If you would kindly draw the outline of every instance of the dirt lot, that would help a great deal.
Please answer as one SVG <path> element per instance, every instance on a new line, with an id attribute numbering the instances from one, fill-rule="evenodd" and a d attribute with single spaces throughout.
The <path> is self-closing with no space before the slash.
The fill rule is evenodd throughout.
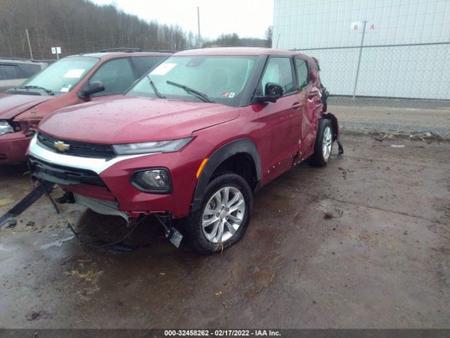
<path id="1" fill-rule="evenodd" d="M 262 190 L 256 197 L 254 215 L 246 235 L 240 243 L 221 254 L 209 257 L 197 257 L 186 248 L 175 249 L 163 237 L 158 227 L 151 222 L 142 225 L 127 243 L 143 245 L 130 253 L 81 247 L 62 219 L 56 216 L 48 200 L 43 198 L 20 217 L 15 228 L 0 230 L 0 327 L 59 328 L 239 327 L 314 328 L 388 328 L 449 327 L 450 303 L 450 142 L 412 140 L 397 137 L 381 139 L 375 136 L 345 134 L 343 138 L 346 154 L 341 158 L 334 157 L 327 168 L 318 169 L 303 165 L 284 175 Z M 64 212 L 86 236 L 110 239 L 124 230 L 120 221 L 95 215 L 73 206 L 64 206 Z M 4 212 L 30 188 L 29 178 L 15 169 L 3 169 L 0 175 L 0 213 Z"/>
<path id="2" fill-rule="evenodd" d="M 364 132 L 379 131 L 401 133 L 406 135 L 426 132 L 430 132 L 439 137 L 450 139 L 450 100 L 445 101 L 433 100 L 418 100 L 396 99 L 370 98 L 357 98 L 355 102 L 351 98 L 345 97 L 330 97 L 329 102 L 329 110 L 335 112 L 339 115 L 341 123 L 344 129 L 348 130 Z"/>

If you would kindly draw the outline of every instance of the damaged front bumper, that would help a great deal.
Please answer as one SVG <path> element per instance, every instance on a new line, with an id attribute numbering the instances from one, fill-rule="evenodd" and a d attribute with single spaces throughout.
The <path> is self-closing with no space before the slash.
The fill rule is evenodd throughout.
<path id="1" fill-rule="evenodd" d="M 81 195 L 75 193 L 73 196 L 74 202 L 90 209 L 99 214 L 106 215 L 118 216 L 124 219 L 128 224 L 130 220 L 129 215 L 125 212 L 119 210 L 119 207 L 117 202 L 102 200 Z"/>
<path id="2" fill-rule="evenodd" d="M 128 221 L 144 215 L 159 214 L 172 215 L 173 218 L 182 218 L 188 214 L 192 197 L 192 193 L 196 183 L 186 177 L 195 177 L 195 170 L 177 166 L 178 155 L 162 154 L 150 154 L 118 156 L 109 159 L 77 156 L 57 152 L 39 143 L 35 137 L 30 143 L 29 154 L 29 162 L 33 177 L 38 180 L 51 182 L 59 185 L 64 191 L 72 193 L 76 202 L 85 206 L 101 214 L 119 216 Z M 175 171 L 174 178 L 174 189 L 169 193 L 152 193 L 140 191 L 130 183 L 134 174 L 143 168 L 155 166 L 155 164 L 162 165 Z M 186 182 L 193 182 L 191 190 L 187 189 Z"/>

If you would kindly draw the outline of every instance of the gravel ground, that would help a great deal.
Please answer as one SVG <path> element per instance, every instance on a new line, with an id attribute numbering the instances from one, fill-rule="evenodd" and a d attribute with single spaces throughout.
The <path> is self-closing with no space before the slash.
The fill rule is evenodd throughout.
<path id="1" fill-rule="evenodd" d="M 426 100 L 384 99 L 380 99 L 356 98 L 355 102 L 351 98 L 345 97 L 330 97 L 328 110 L 335 113 L 339 118 L 343 131 L 358 132 L 375 132 L 398 133 L 407 135 L 411 134 L 415 135 L 429 132 L 438 137 L 450 139 L 450 101 Z"/>

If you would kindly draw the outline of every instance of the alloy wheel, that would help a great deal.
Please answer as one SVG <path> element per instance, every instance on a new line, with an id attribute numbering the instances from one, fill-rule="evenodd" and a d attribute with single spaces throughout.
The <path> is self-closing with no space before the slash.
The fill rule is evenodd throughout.
<path id="1" fill-rule="evenodd" d="M 322 147 L 322 151 L 323 159 L 327 162 L 331 154 L 332 146 L 332 134 L 331 129 L 328 125 L 327 127 L 325 127 L 323 134 Z"/>
<path id="2" fill-rule="evenodd" d="M 237 187 L 229 186 L 221 187 L 221 188 L 213 194 L 206 204 L 202 216 L 202 230 L 207 240 L 213 243 L 220 243 L 229 240 L 236 232 L 242 224 L 243 222 L 246 210 L 246 203 L 243 195 Z"/>

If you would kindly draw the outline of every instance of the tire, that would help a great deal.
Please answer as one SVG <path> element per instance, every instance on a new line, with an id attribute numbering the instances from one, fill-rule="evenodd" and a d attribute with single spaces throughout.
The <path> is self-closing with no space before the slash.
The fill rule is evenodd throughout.
<path id="1" fill-rule="evenodd" d="M 252 209 L 253 199 L 252 191 L 245 179 L 238 175 L 231 173 L 227 173 L 213 179 L 208 185 L 200 209 L 192 213 L 188 218 L 185 232 L 194 251 L 201 254 L 211 254 L 219 252 L 240 240 L 246 231 L 249 222 Z M 224 196 L 228 190 L 228 199 Z M 219 234 L 222 228 L 222 235 Z M 220 198 L 221 203 L 218 203 Z M 236 199 L 233 204 L 233 199 Z"/>
<path id="2" fill-rule="evenodd" d="M 320 119 L 318 129 L 315 145 L 314 152 L 310 159 L 310 163 L 314 166 L 321 167 L 326 166 L 329 160 L 331 154 L 333 143 L 333 129 L 331 121 L 328 119 Z"/>

